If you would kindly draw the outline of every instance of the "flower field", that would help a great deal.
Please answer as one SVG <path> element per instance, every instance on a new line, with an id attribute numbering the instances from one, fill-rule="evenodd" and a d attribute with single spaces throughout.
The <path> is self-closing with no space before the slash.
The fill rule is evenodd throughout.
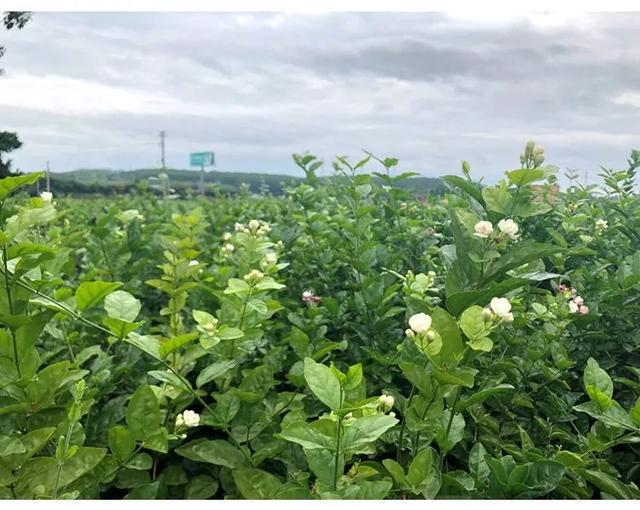
<path id="1" fill-rule="evenodd" d="M 633 151 L 627 170 L 603 170 L 601 185 L 586 188 L 574 182 L 557 192 L 558 169 L 545 163 L 544 150 L 529 141 L 516 166 L 497 185 L 483 186 L 465 161 L 460 174 L 443 177 L 450 190 L 445 196 L 415 197 L 399 183 L 411 178 L 394 159 L 335 160 L 336 178 L 318 179 L 319 160 L 308 154 L 293 156 L 307 177 L 302 185 L 287 188 L 284 196 L 238 194 L 176 201 L 148 193 L 99 199 L 63 198 L 54 194 L 27 195 L 39 173 L 0 179 L 2 261 L 0 288 L 0 495 L 5 499 L 480 499 L 505 498 L 640 499 L 640 201 L 633 191 L 640 153 Z"/>

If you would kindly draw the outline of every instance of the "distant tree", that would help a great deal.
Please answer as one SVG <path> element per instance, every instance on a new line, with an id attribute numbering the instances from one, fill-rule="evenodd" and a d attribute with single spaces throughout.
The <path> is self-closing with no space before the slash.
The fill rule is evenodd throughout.
<path id="1" fill-rule="evenodd" d="M 2 131 L 0 134 L 0 179 L 11 175 L 11 167 L 12 159 L 3 159 L 3 154 L 9 153 L 21 147 L 22 143 L 19 139 L 17 133 Z"/>
<path id="2" fill-rule="evenodd" d="M 11 159 L 4 160 L 3 155 L 21 147 L 22 143 L 19 139 L 17 133 L 2 131 L 0 134 L 0 178 L 4 178 L 11 174 Z M 15 28 L 22 29 L 31 18 L 31 12 L 13 11 L 5 12 L 2 21 L 2 25 L 8 30 Z M 4 55 L 5 51 L 4 47 L 0 45 L 0 58 Z M 0 76 L 3 72 L 2 67 L 0 69 Z"/>
<path id="3" fill-rule="evenodd" d="M 10 12 L 5 12 L 2 21 L 2 25 L 8 30 L 15 28 L 22 29 L 31 18 L 31 12 L 13 11 L 8 11 Z M 0 45 L 0 58 L 4 55 L 5 51 L 4 47 Z M 0 75 L 4 72 L 0 67 Z"/>

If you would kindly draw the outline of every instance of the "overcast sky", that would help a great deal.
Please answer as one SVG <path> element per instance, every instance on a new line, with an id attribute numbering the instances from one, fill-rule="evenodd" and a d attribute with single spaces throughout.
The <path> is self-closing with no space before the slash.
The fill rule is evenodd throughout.
<path id="1" fill-rule="evenodd" d="M 461 158 L 470 161 L 474 172 L 494 182 L 504 171 L 519 166 L 518 155 L 527 139 L 534 139 L 546 149 L 548 163 L 589 172 L 592 181 L 601 166 L 625 167 L 630 150 L 640 146 L 640 13 L 512 18 L 474 20 L 438 14 L 329 14 L 325 15 L 245 14 L 36 13 L 24 30 L 2 31 L 0 41 L 8 50 L 0 62 L 6 73 L 0 79 L 0 130 L 17 130 L 25 146 L 13 154 L 15 165 L 24 171 L 40 170 L 48 158 L 55 172 L 90 166 L 128 169 L 160 165 L 159 130 L 167 130 L 167 165 L 187 168 L 189 151 L 215 150 L 218 170 L 299 173 L 291 161 L 291 153 L 309 150 L 329 161 L 338 153 L 358 157 L 361 149 L 400 158 L 402 170 L 415 170 L 427 176 L 458 172 Z"/>

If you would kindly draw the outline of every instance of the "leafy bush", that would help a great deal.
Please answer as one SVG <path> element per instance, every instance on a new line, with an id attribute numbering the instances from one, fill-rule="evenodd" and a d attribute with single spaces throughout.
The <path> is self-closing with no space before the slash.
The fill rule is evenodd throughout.
<path id="1" fill-rule="evenodd" d="M 482 187 L 464 161 L 462 175 L 443 178 L 451 190 L 442 198 L 415 201 L 406 185 L 411 174 L 394 173 L 398 160 L 370 155 L 355 164 L 340 156 L 334 164 L 337 179 L 317 179 L 318 160 L 309 154 L 294 156 L 308 180 L 285 189 L 284 197 L 239 195 L 212 199 L 168 200 L 141 191 L 134 197 L 90 200 L 27 197 L 23 191 L 41 176 L 34 174 L 0 179 L 1 262 L 0 273 L 0 496 L 4 498 L 250 498 L 306 499 L 527 498 L 640 498 L 640 365 L 640 204 L 632 189 L 640 157 L 635 151 L 625 171 L 604 171 L 604 188 L 571 186 L 563 193 L 556 192 L 556 167 L 544 166 L 544 151 L 530 141 L 520 158 L 521 168 L 507 172 L 498 185 Z"/>

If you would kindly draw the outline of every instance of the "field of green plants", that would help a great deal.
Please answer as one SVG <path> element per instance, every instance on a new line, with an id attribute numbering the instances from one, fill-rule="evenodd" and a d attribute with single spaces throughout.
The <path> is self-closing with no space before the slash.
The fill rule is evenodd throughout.
<path id="1" fill-rule="evenodd" d="M 543 150 L 531 142 L 497 186 L 482 186 L 466 161 L 459 176 L 443 177 L 450 189 L 444 197 L 415 199 L 395 158 L 335 159 L 336 180 L 317 179 L 318 160 L 309 154 L 293 156 L 307 178 L 281 196 L 241 194 L 189 200 L 171 200 L 144 194 L 91 200 L 28 194 L 38 173 L 0 179 L 0 497 L 8 499 L 243 499 L 488 499 L 493 498 L 640 499 L 640 201 L 634 191 L 640 152 L 633 151 L 626 170 L 603 170 L 601 185 L 584 188 L 570 176 L 570 186 L 557 194 L 558 169 L 545 163 Z"/>

